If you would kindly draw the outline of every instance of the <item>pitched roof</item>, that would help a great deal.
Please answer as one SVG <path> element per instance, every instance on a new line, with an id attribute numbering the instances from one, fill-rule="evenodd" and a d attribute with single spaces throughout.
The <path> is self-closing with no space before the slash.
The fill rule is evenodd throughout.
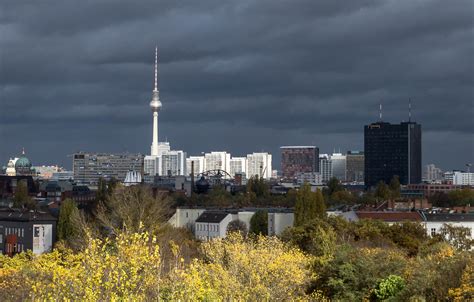
<path id="1" fill-rule="evenodd" d="M 374 212 L 363 211 L 355 212 L 359 219 L 377 219 L 382 220 L 386 222 L 390 222 L 411 221 L 423 221 L 422 216 L 417 212 L 384 212 L 380 211 Z"/>
<path id="2" fill-rule="evenodd" d="M 196 222 L 209 223 L 220 223 L 227 215 L 231 215 L 229 213 L 221 212 L 215 212 L 205 211 L 200 215 L 196 221 Z"/>
<path id="3" fill-rule="evenodd" d="M 57 218 L 56 218 L 49 213 L 45 212 L 35 211 L 23 211 L 7 210 L 5 211 L 0 211 L 0 221 L 15 221 L 19 222 L 36 221 L 57 221 Z"/>
<path id="4" fill-rule="evenodd" d="M 464 222 L 462 221 L 474 222 L 474 213 L 437 213 L 429 214 L 431 213 L 428 213 L 424 214 L 426 218 L 426 221 L 430 221 L 449 222 Z"/>

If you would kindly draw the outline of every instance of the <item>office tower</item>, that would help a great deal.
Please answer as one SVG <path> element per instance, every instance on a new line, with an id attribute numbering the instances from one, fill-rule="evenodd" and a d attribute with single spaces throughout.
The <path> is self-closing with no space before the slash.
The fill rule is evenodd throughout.
<path id="1" fill-rule="evenodd" d="M 266 152 L 257 153 L 247 154 L 247 178 L 257 175 L 265 179 L 271 179 L 272 175 L 272 155 Z"/>
<path id="2" fill-rule="evenodd" d="M 245 157 L 233 157 L 231 158 L 230 159 L 230 170 L 229 174 L 233 177 L 237 174 L 241 174 L 246 175 L 247 167 L 247 158 Z"/>
<path id="3" fill-rule="evenodd" d="M 230 174 L 229 172 L 230 170 L 230 159 L 231 155 L 228 153 L 224 151 L 220 152 L 215 152 L 205 153 L 204 156 L 204 171 L 215 170 L 221 170 L 225 171 Z"/>
<path id="4" fill-rule="evenodd" d="M 346 156 L 341 153 L 333 153 L 330 157 L 330 158 L 332 162 L 332 169 L 333 177 L 334 177 L 338 179 L 342 182 L 346 181 Z"/>
<path id="5" fill-rule="evenodd" d="M 327 154 L 320 154 L 319 157 L 319 170 L 321 175 L 321 179 L 322 183 L 326 183 L 333 177 L 332 166 L 332 162 L 329 155 Z"/>
<path id="6" fill-rule="evenodd" d="M 381 121 L 364 126 L 365 178 L 365 183 L 366 187 L 375 186 L 379 181 L 383 181 L 387 183 L 396 175 L 398 176 L 401 184 L 416 184 L 421 182 L 421 126 L 415 122 L 403 122 L 399 124 L 392 124 Z"/>
<path id="7" fill-rule="evenodd" d="M 442 181 L 443 179 L 443 171 L 439 168 L 438 168 L 433 164 L 427 164 L 424 169 L 424 173 L 423 180 L 430 182 L 437 181 Z"/>
<path id="8" fill-rule="evenodd" d="M 188 175 L 191 175 L 192 166 L 191 163 L 194 162 L 194 174 L 195 176 L 203 172 L 204 172 L 204 156 L 190 156 L 190 157 L 186 159 L 186 170 Z"/>
<path id="9" fill-rule="evenodd" d="M 473 186 L 474 186 L 474 173 L 470 172 L 453 171 L 453 179 L 452 184 L 454 185 Z"/>
<path id="10" fill-rule="evenodd" d="M 365 160 L 364 152 L 360 151 L 348 151 L 346 155 L 346 181 L 351 182 L 364 182 L 364 158 Z"/>
<path id="11" fill-rule="evenodd" d="M 144 158 L 143 154 L 118 154 L 96 153 L 88 153 L 80 152 L 73 155 L 73 172 L 75 181 L 82 184 L 97 185 L 99 178 L 109 179 L 114 178 L 119 181 L 124 181 L 128 171 L 134 171 L 141 172 L 143 168 Z"/>
<path id="12" fill-rule="evenodd" d="M 286 179 L 295 179 L 296 173 L 301 172 L 319 172 L 319 149 L 314 146 L 280 146 L 281 152 L 281 161 L 282 177 Z"/>

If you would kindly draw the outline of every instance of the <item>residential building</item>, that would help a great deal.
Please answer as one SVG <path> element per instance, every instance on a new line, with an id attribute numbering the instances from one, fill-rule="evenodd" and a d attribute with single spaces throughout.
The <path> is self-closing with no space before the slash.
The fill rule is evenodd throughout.
<path id="1" fill-rule="evenodd" d="M 192 166 L 191 163 L 194 162 L 194 175 L 196 176 L 204 172 L 204 156 L 190 156 L 190 157 L 186 159 L 186 170 L 188 175 L 191 175 L 192 170 Z"/>
<path id="2" fill-rule="evenodd" d="M 440 233 L 441 228 L 446 224 L 449 224 L 453 226 L 459 226 L 468 228 L 470 231 L 470 237 L 473 238 L 474 230 L 474 213 L 421 213 L 424 217 L 424 222 L 426 231 L 427 230 L 427 235 L 434 236 Z"/>
<path id="3" fill-rule="evenodd" d="M 27 212 L 7 210 L 8 211 L 0 211 L 0 253 L 12 256 L 18 253 L 30 250 L 35 254 L 41 254 L 45 252 L 51 251 L 56 238 L 56 229 L 57 219 L 48 213 L 28 211 Z"/>
<path id="4" fill-rule="evenodd" d="M 200 240 L 207 241 L 216 238 L 225 238 L 228 224 L 232 221 L 232 214 L 225 212 L 204 211 L 198 218 L 195 223 L 195 237 Z"/>
<path id="5" fill-rule="evenodd" d="M 314 146 L 280 146 L 281 152 L 281 161 L 282 177 L 286 179 L 295 179 L 297 172 L 319 172 L 319 149 Z"/>
<path id="6" fill-rule="evenodd" d="M 161 158 L 161 170 L 159 175 L 174 176 L 182 175 L 186 175 L 186 152 L 179 150 L 173 150 L 162 153 Z"/>
<path id="7" fill-rule="evenodd" d="M 333 153 L 330 157 L 330 158 L 332 162 L 332 169 L 333 177 L 337 178 L 338 179 L 342 182 L 346 182 L 346 168 L 347 170 L 346 164 L 347 166 L 346 160 L 346 156 L 341 153 Z"/>
<path id="8" fill-rule="evenodd" d="M 332 162 L 329 155 L 327 154 L 320 154 L 319 157 L 319 168 L 322 180 L 322 183 L 326 183 L 333 177 Z"/>
<path id="9" fill-rule="evenodd" d="M 281 234 L 284 230 L 288 228 L 293 227 L 294 221 L 294 213 L 292 212 L 269 212 L 268 215 L 268 235 L 271 236 L 277 236 Z"/>
<path id="10" fill-rule="evenodd" d="M 230 170 L 230 160 L 231 156 L 230 153 L 225 152 L 225 151 L 216 152 L 212 151 L 214 152 L 206 153 L 204 155 L 204 171 L 215 170 L 221 170 L 226 171 L 228 174 Z"/>
<path id="11" fill-rule="evenodd" d="M 230 162 L 229 167 L 230 165 L 229 174 L 233 177 L 238 174 L 246 175 L 247 167 L 247 158 L 245 157 L 232 157 L 231 159 L 230 157 Z"/>
<path id="12" fill-rule="evenodd" d="M 61 181 L 57 181 L 49 180 L 41 183 L 39 187 L 40 196 L 48 200 L 48 201 L 57 203 L 59 205 L 66 199 L 71 199 L 75 201 L 77 205 L 84 207 L 95 201 L 96 195 L 94 191 L 90 190 L 88 186 L 84 185 L 78 185 L 73 182 L 66 180 Z"/>
<path id="13" fill-rule="evenodd" d="M 54 172 L 52 175 L 51 180 L 59 181 L 62 180 L 73 180 L 74 178 L 74 172 L 72 171 L 62 171 L 58 172 Z"/>
<path id="14" fill-rule="evenodd" d="M 453 175 L 453 179 L 452 183 L 455 185 L 472 186 L 474 186 L 474 173 L 470 172 L 467 172 L 455 171 Z"/>
<path id="15" fill-rule="evenodd" d="M 80 152 L 73 155 L 73 166 L 74 180 L 80 184 L 97 185 L 100 178 L 109 179 L 114 178 L 120 181 L 124 181 L 128 171 L 142 171 L 144 162 L 144 156 L 141 154 L 131 154 L 127 153 L 121 154 L 97 153 L 88 153 Z"/>
<path id="16" fill-rule="evenodd" d="M 355 182 L 360 183 L 364 182 L 364 161 L 365 159 L 364 152 L 360 151 L 348 151 L 346 155 L 346 182 Z"/>
<path id="17" fill-rule="evenodd" d="M 438 168 L 433 164 L 429 164 L 424 167 L 424 173 L 423 180 L 427 182 L 439 182 L 443 180 L 443 171 L 439 168 Z"/>
<path id="18" fill-rule="evenodd" d="M 303 185 L 304 183 L 308 183 L 312 185 L 321 185 L 323 184 L 322 180 L 322 176 L 320 172 L 299 172 L 296 174 L 297 184 L 299 185 Z"/>
<path id="19" fill-rule="evenodd" d="M 421 182 L 421 125 L 414 122 L 403 122 L 399 124 L 392 124 L 381 121 L 364 126 L 365 179 L 365 183 L 366 187 L 371 187 L 382 181 L 389 183 L 394 176 L 398 176 L 401 184 L 416 184 Z"/>
<path id="20" fill-rule="evenodd" d="M 266 152 L 257 153 L 247 154 L 247 169 L 246 167 L 247 177 L 249 178 L 256 175 L 265 179 L 271 179 L 272 175 L 272 155 Z"/>

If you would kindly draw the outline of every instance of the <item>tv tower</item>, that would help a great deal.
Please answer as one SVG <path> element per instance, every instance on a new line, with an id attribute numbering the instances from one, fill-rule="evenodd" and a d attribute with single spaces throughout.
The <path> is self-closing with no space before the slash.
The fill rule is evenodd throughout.
<path id="1" fill-rule="evenodd" d="M 153 139 L 151 147 L 151 156 L 158 156 L 158 113 L 162 105 L 162 104 L 159 98 L 158 83 L 157 77 L 158 63 L 158 54 L 157 47 L 155 47 L 155 54 L 154 77 L 154 86 L 153 95 L 152 99 L 150 103 L 150 107 L 153 113 Z"/>

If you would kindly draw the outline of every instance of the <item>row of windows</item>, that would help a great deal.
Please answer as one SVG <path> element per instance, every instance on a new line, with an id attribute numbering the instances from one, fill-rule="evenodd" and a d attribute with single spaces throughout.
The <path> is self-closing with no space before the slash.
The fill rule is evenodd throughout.
<path id="1" fill-rule="evenodd" d="M 208 231 L 219 232 L 219 225 L 209 224 L 197 224 L 196 228 L 198 232 L 199 231 Z"/>
<path id="2" fill-rule="evenodd" d="M 14 234 L 18 237 L 24 237 L 24 228 L 6 227 L 5 230 L 5 236 L 12 234 Z"/>

